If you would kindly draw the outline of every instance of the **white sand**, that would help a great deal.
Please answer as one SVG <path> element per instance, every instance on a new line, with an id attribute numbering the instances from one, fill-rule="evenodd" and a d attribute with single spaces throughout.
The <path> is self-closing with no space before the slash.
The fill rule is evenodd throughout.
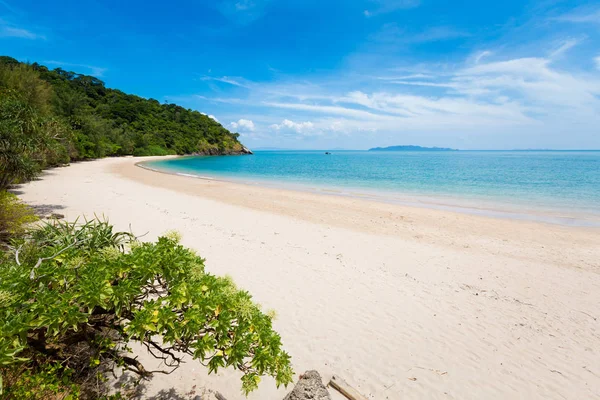
<path id="1" fill-rule="evenodd" d="M 69 220 L 79 215 L 105 214 L 119 229 L 132 229 L 150 241 L 171 228 L 182 232 L 184 244 L 200 251 L 212 273 L 231 275 L 238 285 L 250 291 L 265 308 L 278 311 L 275 326 L 292 358 L 297 373 L 316 368 L 327 382 L 332 374 L 340 375 L 370 399 L 589 399 L 600 397 L 600 230 L 492 218 L 368 202 L 359 200 L 171 176 L 145 170 L 132 165 L 141 159 L 126 158 L 87 162 L 49 171 L 42 179 L 22 186 L 22 198 L 31 204 L 60 205 Z M 230 400 L 243 398 L 236 372 L 223 372 L 209 377 L 201 365 L 190 361 L 172 376 L 157 375 L 149 385 L 148 394 L 173 387 L 186 394 L 195 386 L 218 390 Z M 273 381 L 266 378 L 250 399 L 282 399 L 287 390 L 276 390 Z"/>

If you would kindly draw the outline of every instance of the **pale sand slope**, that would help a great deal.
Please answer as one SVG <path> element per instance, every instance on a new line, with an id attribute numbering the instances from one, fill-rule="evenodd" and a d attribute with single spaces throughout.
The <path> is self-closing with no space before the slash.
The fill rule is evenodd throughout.
<path id="1" fill-rule="evenodd" d="M 352 199 L 271 189 L 160 174 L 133 166 L 141 160 L 129 158 L 87 162 L 49 171 L 42 179 L 23 186 L 22 198 L 33 204 L 64 204 L 67 218 L 72 219 L 81 214 L 103 213 L 121 230 L 129 226 L 149 240 L 172 228 L 182 232 L 184 244 L 200 251 L 212 273 L 231 275 L 238 285 L 250 291 L 265 308 L 277 310 L 275 325 L 293 359 L 296 372 L 317 368 L 327 381 L 333 373 L 341 376 L 371 399 L 600 399 L 600 230 L 479 217 L 448 212 L 375 203 Z M 238 375 L 224 371 L 208 378 L 204 368 L 190 361 L 173 376 L 157 375 L 149 386 L 151 391 L 174 387 L 185 393 L 195 385 L 219 390 L 229 399 L 240 399 Z M 250 399 L 281 399 L 286 390 L 276 391 L 273 382 L 266 378 Z"/>

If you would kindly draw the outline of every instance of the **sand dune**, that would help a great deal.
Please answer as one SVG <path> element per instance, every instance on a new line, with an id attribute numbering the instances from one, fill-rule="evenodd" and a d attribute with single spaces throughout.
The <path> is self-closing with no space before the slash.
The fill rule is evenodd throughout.
<path id="1" fill-rule="evenodd" d="M 276 327 L 293 359 L 296 372 L 315 368 L 327 379 L 333 374 L 340 375 L 370 399 L 600 399 L 600 230 L 493 218 L 370 202 L 363 200 L 272 189 L 161 174 L 134 166 L 141 159 L 123 158 L 80 163 L 49 171 L 42 179 L 23 186 L 21 198 L 33 204 L 64 207 L 61 212 L 71 219 L 79 215 L 105 214 L 119 229 L 131 229 L 151 240 L 171 228 L 182 232 L 184 244 L 200 251 L 212 273 L 231 275 L 238 285 L 250 291 L 265 308 L 277 310 Z M 217 389 L 229 399 L 242 399 L 237 373 L 231 371 L 208 377 L 205 369 L 191 360 L 174 375 L 156 377 L 148 386 L 148 395 L 172 387 L 189 394 L 194 386 Z M 286 392 L 266 378 L 250 399 L 281 399 Z"/>

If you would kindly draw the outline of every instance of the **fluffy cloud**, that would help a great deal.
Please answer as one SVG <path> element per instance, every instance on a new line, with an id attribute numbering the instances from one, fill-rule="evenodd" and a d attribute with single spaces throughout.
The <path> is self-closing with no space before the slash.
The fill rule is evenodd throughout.
<path id="1" fill-rule="evenodd" d="M 577 76 L 551 68 L 551 60 L 543 58 L 520 58 L 476 64 L 456 71 L 449 75 L 434 76 L 431 82 L 413 81 L 389 81 L 398 85 L 435 87 L 438 92 L 434 95 L 425 95 L 403 90 L 387 91 L 356 90 L 343 95 L 332 95 L 325 101 L 322 95 L 311 98 L 304 93 L 302 101 L 292 101 L 264 102 L 266 106 L 321 114 L 327 116 L 337 115 L 358 121 L 369 122 L 375 126 L 378 122 L 383 129 L 390 125 L 407 126 L 438 127 L 440 122 L 458 124 L 458 127 L 477 123 L 493 125 L 500 123 L 528 124 L 554 118 L 559 114 L 577 112 L 581 115 L 586 114 L 591 118 L 597 119 L 600 106 L 600 80 Z"/>
<path id="2" fill-rule="evenodd" d="M 379 73 L 354 79 L 320 79 L 259 84 L 252 83 L 254 90 L 245 98 L 218 99 L 222 103 L 242 104 L 256 110 L 256 120 L 270 127 L 271 138 L 314 138 L 325 144 L 341 134 L 363 147 L 382 140 L 422 143 L 435 145 L 446 144 L 468 148 L 508 148 L 521 147 L 596 148 L 600 146 L 600 140 L 594 127 L 600 125 L 600 55 L 590 56 L 596 70 L 565 69 L 565 64 L 552 57 L 569 55 L 568 50 L 578 43 L 568 38 L 560 43 L 554 42 L 556 50 L 537 57 L 500 57 L 488 50 L 470 55 L 462 63 L 443 65 L 419 65 L 411 69 L 388 70 L 389 75 Z"/>
<path id="3" fill-rule="evenodd" d="M 298 123 L 288 119 L 284 119 L 281 124 L 273 124 L 270 126 L 273 130 L 280 131 L 288 132 L 292 131 L 299 134 L 307 134 L 311 133 L 314 129 L 314 125 L 311 121 L 300 122 Z"/>
<path id="4" fill-rule="evenodd" d="M 231 122 L 230 125 L 231 129 L 236 130 L 238 130 L 244 132 L 253 132 L 255 129 L 254 121 L 245 119 L 240 119 L 236 122 Z"/>
<path id="5" fill-rule="evenodd" d="M 201 114 L 205 115 L 210 118 L 219 123 L 221 122 L 213 115 L 211 115 L 201 112 Z"/>

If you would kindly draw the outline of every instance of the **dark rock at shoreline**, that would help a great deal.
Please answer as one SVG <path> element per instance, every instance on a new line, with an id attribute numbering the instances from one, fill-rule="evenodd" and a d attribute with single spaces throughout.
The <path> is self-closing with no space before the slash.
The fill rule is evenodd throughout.
<path id="1" fill-rule="evenodd" d="M 242 150 L 238 151 L 230 150 L 221 151 L 215 148 L 211 148 L 205 151 L 192 153 L 191 155 L 196 155 L 201 156 L 199 155 L 210 156 L 235 155 L 253 155 L 253 152 L 249 149 L 244 146 L 243 145 Z"/>
<path id="2" fill-rule="evenodd" d="M 283 399 L 285 400 L 331 400 L 329 393 L 323 383 L 320 374 L 314 370 L 306 372 L 302 375 L 292 391 Z"/>

